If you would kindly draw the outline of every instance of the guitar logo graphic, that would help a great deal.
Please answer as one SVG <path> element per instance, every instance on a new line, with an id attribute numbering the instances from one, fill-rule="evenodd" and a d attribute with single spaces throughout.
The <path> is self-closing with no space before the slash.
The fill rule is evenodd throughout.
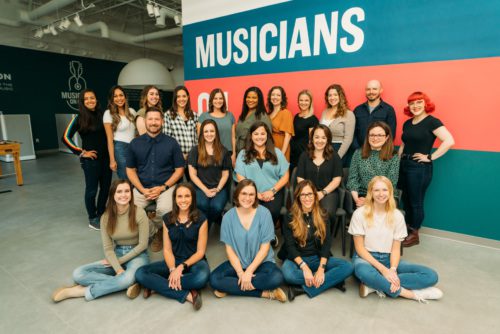
<path id="1" fill-rule="evenodd" d="M 87 88 L 86 80 L 82 77 L 83 71 L 83 66 L 81 62 L 73 60 L 69 62 L 69 70 L 71 75 L 68 80 L 68 84 L 69 92 L 77 94 L 70 94 L 71 98 L 66 100 L 67 105 L 74 110 L 78 110 L 78 96 L 81 91 Z M 72 97 L 76 96 L 76 98 Z"/>

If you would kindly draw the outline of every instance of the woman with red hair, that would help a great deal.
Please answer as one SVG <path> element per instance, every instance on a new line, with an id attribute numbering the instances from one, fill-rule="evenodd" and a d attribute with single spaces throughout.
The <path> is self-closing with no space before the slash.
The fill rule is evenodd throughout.
<path id="1" fill-rule="evenodd" d="M 443 156 L 454 144 L 453 137 L 440 120 L 430 115 L 435 109 L 435 105 L 424 92 L 414 92 L 408 98 L 408 106 L 404 108 L 404 113 L 412 118 L 403 124 L 402 143 L 399 149 L 399 154 L 401 158 L 399 184 L 403 192 L 403 200 L 408 230 L 408 235 L 403 242 L 404 248 L 419 244 L 419 238 L 418 231 L 424 219 L 424 199 L 426 191 L 432 179 L 433 167 L 433 161 Z M 436 137 L 442 142 L 435 151 L 431 152 Z"/>

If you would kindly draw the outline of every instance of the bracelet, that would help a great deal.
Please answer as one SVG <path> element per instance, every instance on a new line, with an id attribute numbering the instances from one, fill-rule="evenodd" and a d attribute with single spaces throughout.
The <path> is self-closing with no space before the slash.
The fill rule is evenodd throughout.
<path id="1" fill-rule="evenodd" d="M 324 196 L 328 195 L 328 192 L 324 189 L 322 189 L 321 192 L 322 192 Z"/>
<path id="2" fill-rule="evenodd" d="M 171 273 L 175 270 L 175 266 L 174 268 L 169 268 L 169 272 Z"/>
<path id="3" fill-rule="evenodd" d="M 306 264 L 303 260 L 301 263 L 299 263 L 298 267 L 301 268 Z"/>
<path id="4" fill-rule="evenodd" d="M 185 262 L 182 263 L 183 267 L 183 271 L 186 271 L 189 267 L 187 263 Z"/>
<path id="5" fill-rule="evenodd" d="M 273 187 L 271 190 L 274 196 L 277 192 L 277 190 Z"/>
<path id="6" fill-rule="evenodd" d="M 432 156 L 431 154 L 428 154 L 427 157 L 430 161 L 433 161 Z"/>
<path id="7" fill-rule="evenodd" d="M 392 270 L 397 271 L 397 267 L 393 267 L 395 266 L 391 267 L 390 266 L 390 270 Z"/>

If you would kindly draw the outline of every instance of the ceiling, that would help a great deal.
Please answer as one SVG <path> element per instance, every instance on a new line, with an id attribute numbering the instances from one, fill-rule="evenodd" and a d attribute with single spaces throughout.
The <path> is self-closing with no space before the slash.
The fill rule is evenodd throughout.
<path id="1" fill-rule="evenodd" d="M 164 63 L 177 63 L 182 57 L 182 29 L 181 24 L 177 25 L 174 19 L 175 14 L 181 17 L 181 0 L 153 0 L 164 8 L 161 13 L 166 19 L 158 21 L 165 26 L 158 26 L 156 17 L 149 17 L 146 6 L 149 0 L 0 0 L 0 44 L 99 58 L 126 61 L 142 56 L 146 56 L 155 59 L 161 58 Z M 67 16 L 71 24 L 67 31 L 56 29 L 57 35 L 46 33 L 40 38 L 35 38 L 36 29 L 52 24 L 56 25 Z M 77 11 L 84 26 L 78 27 L 73 19 Z M 94 7 L 89 8 L 93 3 Z"/>

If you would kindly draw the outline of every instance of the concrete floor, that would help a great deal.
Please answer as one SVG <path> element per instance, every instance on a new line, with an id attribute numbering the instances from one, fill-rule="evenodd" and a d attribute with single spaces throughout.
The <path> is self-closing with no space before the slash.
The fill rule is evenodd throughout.
<path id="1" fill-rule="evenodd" d="M 104 258 L 99 233 L 89 229 L 83 204 L 83 174 L 75 156 L 60 153 L 41 156 L 36 161 L 23 161 L 25 186 L 17 187 L 13 176 L 0 179 L 0 190 L 11 189 L 10 193 L 0 194 L 0 333 L 186 333 L 196 331 L 204 333 L 267 333 L 300 332 L 329 333 L 334 332 L 367 333 L 500 333 L 500 250 L 424 235 L 419 246 L 405 250 L 404 256 L 406 260 L 427 265 L 437 270 L 440 276 L 439 286 L 444 292 L 444 299 L 426 304 L 400 299 L 379 299 L 374 293 L 365 299 L 359 298 L 357 284 L 353 277 L 347 281 L 347 293 L 331 290 L 312 300 L 300 295 L 293 303 L 282 304 L 278 302 L 252 298 L 228 297 L 218 301 L 207 286 L 203 292 L 203 308 L 195 313 L 189 304 L 183 304 L 155 295 L 146 301 L 141 297 L 131 301 L 122 292 L 87 303 L 83 298 L 67 300 L 55 305 L 49 297 L 58 286 L 71 284 L 71 271 L 79 265 Z M 225 259 L 224 247 L 218 240 L 218 228 L 210 232 L 208 251 L 209 264 L 214 268 Z M 5 174 L 13 171 L 11 164 L 1 163 Z M 333 250 L 336 256 L 340 255 L 338 239 Z"/>

